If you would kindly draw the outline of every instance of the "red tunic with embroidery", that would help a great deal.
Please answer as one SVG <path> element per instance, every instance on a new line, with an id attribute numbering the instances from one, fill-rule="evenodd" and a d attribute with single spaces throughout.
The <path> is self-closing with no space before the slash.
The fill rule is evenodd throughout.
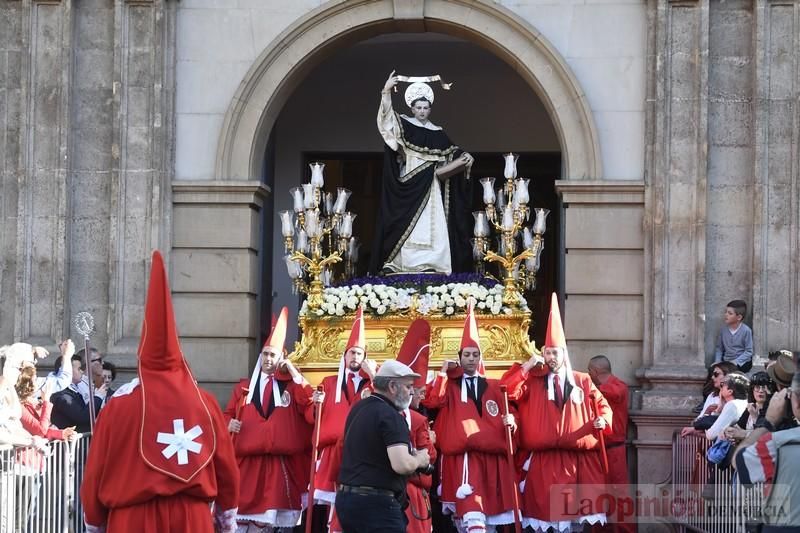
<path id="1" fill-rule="evenodd" d="M 430 514 L 430 505 L 429 496 L 432 480 L 430 475 L 415 474 L 408 478 L 407 489 L 409 505 L 406 509 L 406 515 L 408 520 L 407 533 L 430 533 L 432 529 L 432 522 Z M 427 449 L 432 463 L 436 461 L 436 447 L 431 443 L 430 438 L 427 418 L 414 410 L 410 410 L 411 423 L 410 432 L 412 444 L 416 449 Z"/>
<path id="2" fill-rule="evenodd" d="M 514 489 L 511 483 L 499 483 L 500 480 L 512 479 L 514 475 L 513 465 L 508 464 L 506 453 L 505 427 L 502 421 L 502 409 L 503 399 L 498 380 L 479 378 L 478 388 L 480 412 L 474 399 L 468 397 L 466 402 L 461 401 L 462 370 L 457 368 L 448 372 L 447 378 L 440 375 L 428 386 L 423 404 L 427 408 L 440 410 L 434 426 L 441 456 L 441 502 L 454 504 L 456 517 L 469 512 L 479 512 L 489 517 L 509 512 L 509 520 L 502 523 L 513 523 Z M 464 481 L 473 487 L 472 494 L 462 498 L 457 498 L 457 491 Z M 463 475 L 465 453 L 468 460 L 467 476 Z"/>
<path id="3" fill-rule="evenodd" d="M 237 408 L 240 408 L 239 419 L 242 423 L 241 430 L 233 438 L 241 479 L 238 515 L 258 515 L 270 510 L 302 510 L 301 496 L 308 490 L 312 426 L 305 420 L 305 411 L 311 402 L 312 388 L 307 384 L 296 384 L 288 374 L 275 373 L 275 377 L 280 382 L 282 390 L 281 401 L 285 406 L 275 406 L 272 388 L 268 383 L 264 390 L 269 400 L 260 413 L 254 401 L 242 406 L 244 388 L 249 387 L 249 379 L 242 379 L 234 389 L 225 412 L 226 421 L 236 417 Z"/>
<path id="4" fill-rule="evenodd" d="M 572 393 L 572 387 L 565 384 L 563 407 L 559 408 L 554 401 L 548 399 L 548 367 L 536 369 L 524 374 L 519 364 L 515 364 L 502 377 L 501 382 L 508 386 L 509 397 L 517 402 L 520 452 L 524 459 L 531 458 L 528 470 L 524 474 L 525 488 L 520 499 L 523 517 L 546 521 L 575 520 L 582 516 L 604 512 L 597 506 L 598 498 L 605 490 L 605 476 L 602 470 L 599 448 L 598 431 L 593 428 L 595 411 L 607 421 L 606 434 L 611 433 L 612 413 L 609 405 L 585 373 L 573 372 L 575 384 L 583 393 Z M 593 506 L 579 506 L 584 501 L 593 502 Z M 572 397 L 582 400 L 576 403 Z"/>
<path id="5" fill-rule="evenodd" d="M 200 390 L 212 420 L 214 436 L 202 434 L 201 443 L 214 449 L 212 460 L 187 483 L 159 472 L 145 464 L 139 451 L 141 426 L 136 422 L 142 419 L 142 386 L 137 386 L 130 394 L 116 397 L 104 407 L 97 420 L 89 451 L 80 493 L 87 524 L 99 525 L 106 524 L 108 533 L 135 533 L 161 531 L 203 533 L 212 533 L 214 528 L 209 504 L 213 501 L 219 510 L 235 509 L 239 496 L 239 474 L 233 447 L 223 416 L 215 398 L 205 391 Z"/>
<path id="6" fill-rule="evenodd" d="M 351 407 L 364 396 L 371 394 L 371 382 L 364 372 L 360 372 L 361 380 L 354 396 L 350 398 L 346 390 L 346 372 L 339 404 L 335 402 L 335 396 L 337 381 L 337 375 L 325 377 L 321 383 L 325 395 L 325 399 L 322 405 L 322 415 L 318 453 L 319 464 L 315 476 L 315 489 L 328 492 L 335 492 L 335 486 L 341 462 L 344 426 Z M 306 409 L 305 413 L 306 419 L 310 424 L 314 423 L 315 406 L 312 402 Z"/>

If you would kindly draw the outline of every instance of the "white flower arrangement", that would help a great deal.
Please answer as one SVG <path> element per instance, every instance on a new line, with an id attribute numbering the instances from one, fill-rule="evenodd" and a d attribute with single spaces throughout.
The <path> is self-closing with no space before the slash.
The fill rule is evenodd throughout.
<path id="1" fill-rule="evenodd" d="M 417 312 L 423 315 L 445 314 L 450 315 L 466 311 L 469 300 L 473 298 L 478 314 L 512 314 L 515 310 L 503 304 L 502 298 L 503 286 L 499 284 L 489 287 L 474 283 L 452 283 L 426 287 L 424 292 L 415 288 L 370 284 L 335 287 L 326 287 L 323 292 L 323 301 L 320 307 L 312 313 L 317 316 L 341 316 L 354 313 L 359 304 L 363 304 L 365 313 L 380 316 L 390 313 L 403 313 L 411 308 L 414 295 L 417 295 Z M 521 295 L 516 310 L 525 312 L 530 312 L 525 300 Z M 310 313 L 307 301 L 304 301 L 299 314 L 304 316 Z"/>

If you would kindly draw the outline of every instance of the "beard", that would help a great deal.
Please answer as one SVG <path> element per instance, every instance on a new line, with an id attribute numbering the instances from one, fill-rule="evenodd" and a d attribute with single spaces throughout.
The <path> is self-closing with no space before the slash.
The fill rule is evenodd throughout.
<path id="1" fill-rule="evenodd" d="M 398 410 L 403 411 L 409 408 L 412 400 L 410 396 L 407 396 L 404 400 L 398 399 L 394 402 L 395 406 Z"/>
<path id="2" fill-rule="evenodd" d="M 359 372 L 362 366 L 362 364 L 358 362 L 353 361 L 349 363 L 348 369 L 353 372 Z"/>
<path id="3" fill-rule="evenodd" d="M 403 391 L 396 397 L 393 403 L 398 410 L 403 410 L 408 409 L 411 403 L 412 399 L 412 395 L 406 391 Z"/>

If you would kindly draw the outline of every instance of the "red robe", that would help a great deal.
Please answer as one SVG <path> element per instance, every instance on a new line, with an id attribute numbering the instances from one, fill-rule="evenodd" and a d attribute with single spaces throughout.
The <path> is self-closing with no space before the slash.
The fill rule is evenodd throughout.
<path id="1" fill-rule="evenodd" d="M 210 414 L 216 438 L 216 447 L 211 461 L 188 482 L 183 482 L 159 472 L 145 465 L 139 451 L 140 425 L 134 422 L 142 419 L 142 388 L 138 385 L 130 394 L 116 397 L 102 410 L 97 420 L 87 459 L 80 493 L 87 524 L 106 525 L 108 533 L 137 533 L 154 531 L 213 533 L 214 527 L 209 505 L 213 500 L 217 509 L 230 510 L 235 508 L 238 500 L 239 474 L 233 448 L 222 413 L 215 398 L 204 390 L 200 390 Z"/>
<path id="2" fill-rule="evenodd" d="M 429 493 L 431 488 L 432 480 L 430 475 L 415 474 L 408 478 L 407 489 L 409 505 L 406 509 L 406 515 L 408 520 L 407 533 L 432 533 L 432 521 L 430 513 L 430 506 Z M 415 449 L 427 449 L 432 463 L 436 461 L 436 449 L 430 440 L 427 418 L 414 410 L 410 410 L 411 422 L 410 432 L 412 444 Z"/>
<path id="3" fill-rule="evenodd" d="M 238 515 L 262 515 L 269 510 L 302 510 L 301 496 L 308 490 L 312 426 L 305 421 L 305 411 L 311 402 L 312 388 L 307 384 L 296 384 L 289 375 L 276 373 L 274 377 L 286 385 L 282 397 L 290 399 L 287 407 L 273 406 L 270 413 L 265 406 L 262 410 L 269 416 L 265 419 L 252 402 L 241 407 L 245 388 L 249 386 L 249 379 L 242 379 L 234 389 L 225 412 L 226 423 L 235 417 L 239 408 L 239 419 L 242 424 L 240 432 L 233 437 L 238 466 L 241 474 L 240 495 L 238 506 Z M 273 404 L 272 387 L 265 390 Z"/>
<path id="4" fill-rule="evenodd" d="M 554 401 L 548 400 L 548 367 L 535 369 L 524 375 L 520 364 L 515 364 L 504 375 L 500 381 L 508 387 L 509 397 L 517 402 L 520 451 L 524 458 L 531 458 L 528 470 L 524 475 L 525 487 L 520 500 L 523 517 L 547 522 L 560 521 L 574 521 L 583 516 L 603 513 L 604 509 L 597 507 L 599 497 L 605 492 L 605 475 L 602 470 L 598 433 L 593 427 L 596 409 L 608 424 L 604 433 L 611 433 L 612 414 L 609 405 L 593 384 L 588 374 L 573 371 L 574 385 L 584 393 L 581 403 L 572 402 L 571 386 L 565 385 L 563 406 L 559 408 Z M 593 503 L 590 507 L 580 506 L 585 501 Z M 598 404 L 595 408 L 593 397 Z"/>
<path id="5" fill-rule="evenodd" d="M 467 398 L 466 402 L 461 402 L 461 377 L 463 372 L 459 367 L 448 372 L 447 378 L 440 375 L 428 386 L 423 404 L 427 408 L 440 410 L 434 426 L 437 438 L 437 445 L 441 454 L 441 502 L 455 504 L 455 516 L 462 517 L 466 513 L 478 512 L 485 515 L 488 523 L 513 523 L 514 492 L 517 488 L 508 483 L 499 483 L 500 480 L 512 479 L 514 475 L 513 465 L 508 464 L 506 452 L 505 427 L 502 421 L 502 411 L 503 399 L 498 380 L 481 378 L 479 387 L 481 412 L 472 398 Z M 464 498 L 458 498 L 456 493 L 463 480 L 463 470 L 465 451 L 468 459 L 468 484 L 472 486 L 474 492 Z M 495 521 L 490 518 L 507 512 L 509 520 Z"/>
<path id="6" fill-rule="evenodd" d="M 613 412 L 612 433 L 605 439 L 609 468 L 609 472 L 606 479 L 610 492 L 616 497 L 630 497 L 626 447 L 625 443 L 627 435 L 629 390 L 627 384 L 615 376 L 610 375 L 606 382 L 599 385 L 598 389 L 606 399 Z M 635 517 L 627 517 L 612 513 L 608 520 L 618 523 L 613 527 L 618 531 L 635 531 Z M 626 507 L 618 504 L 613 507 L 618 513 Z M 619 523 L 620 519 L 624 519 L 624 523 Z M 607 526 L 606 530 L 614 529 Z"/>
<path id="7" fill-rule="evenodd" d="M 341 460 L 345 423 L 351 407 L 363 397 L 371 394 L 371 382 L 364 372 L 359 372 L 362 378 L 354 398 L 349 398 L 346 392 L 346 372 L 340 402 L 335 404 L 335 396 L 337 380 L 337 375 L 328 376 L 323 379 L 321 384 L 325 393 L 325 399 L 322 405 L 322 417 L 318 453 L 319 464 L 315 476 L 315 489 L 334 493 Z M 310 424 L 314 423 L 315 404 L 311 403 L 307 408 L 305 412 L 306 419 Z"/>

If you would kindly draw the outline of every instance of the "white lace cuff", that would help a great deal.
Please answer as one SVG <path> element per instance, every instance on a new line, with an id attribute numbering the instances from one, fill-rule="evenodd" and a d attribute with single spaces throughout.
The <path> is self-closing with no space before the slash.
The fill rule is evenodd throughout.
<path id="1" fill-rule="evenodd" d="M 216 530 L 222 533 L 235 533 L 237 528 L 236 516 L 239 508 L 234 508 L 215 513 L 214 519 L 215 519 Z"/>

